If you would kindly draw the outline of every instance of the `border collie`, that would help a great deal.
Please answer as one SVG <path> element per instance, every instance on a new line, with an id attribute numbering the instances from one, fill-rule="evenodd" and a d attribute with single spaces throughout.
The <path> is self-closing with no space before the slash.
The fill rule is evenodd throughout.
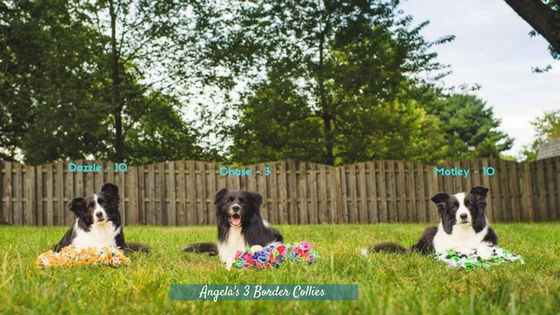
<path id="1" fill-rule="evenodd" d="M 88 247 L 102 248 L 106 246 L 118 247 L 123 250 L 149 252 L 150 249 L 146 246 L 135 243 L 126 243 L 121 222 L 121 216 L 118 208 L 120 199 L 117 186 L 111 183 L 107 183 L 102 186 L 101 192 L 83 198 L 81 197 L 73 199 L 69 205 L 69 209 L 75 214 L 76 220 L 60 241 L 53 249 L 58 252 L 64 247 L 71 245 L 75 245 L 78 249 Z"/>
<path id="2" fill-rule="evenodd" d="M 262 204 L 262 196 L 255 192 L 240 190 L 229 190 L 224 188 L 216 194 L 214 202 L 216 209 L 218 238 L 217 245 L 209 243 L 199 243 L 187 245 L 183 250 L 190 252 L 205 252 L 219 255 L 221 262 L 225 263 L 227 269 L 231 269 L 236 252 L 245 250 L 250 246 L 252 250 L 257 251 L 274 244 L 281 244 L 283 241 L 283 237 L 278 230 L 270 227 L 267 221 L 263 219 L 260 213 L 260 207 Z"/>
<path id="3" fill-rule="evenodd" d="M 409 250 L 394 243 L 381 243 L 373 247 L 374 251 L 378 252 L 382 251 L 399 252 L 418 251 L 423 254 L 442 252 L 448 250 L 454 250 L 466 255 L 474 254 L 485 260 L 490 259 L 494 249 L 498 243 L 498 237 L 489 224 L 484 212 L 487 203 L 486 199 L 489 188 L 478 186 L 471 189 L 470 193 L 461 192 L 451 196 L 444 192 L 437 194 L 430 199 L 436 204 L 441 219 L 438 227 L 427 227 L 416 244 L 412 245 Z M 366 255 L 369 249 L 363 249 L 361 253 Z"/>

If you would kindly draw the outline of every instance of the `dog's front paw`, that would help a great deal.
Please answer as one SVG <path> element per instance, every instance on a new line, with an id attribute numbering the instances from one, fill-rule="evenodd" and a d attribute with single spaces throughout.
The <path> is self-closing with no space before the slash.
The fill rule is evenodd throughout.
<path id="1" fill-rule="evenodd" d="M 493 250 L 492 248 L 485 246 L 481 246 L 483 247 L 479 247 L 476 252 L 476 255 L 480 257 L 480 259 L 485 260 L 489 260 L 492 258 Z"/>
<path id="2" fill-rule="evenodd" d="M 232 258 L 228 258 L 226 261 L 226 268 L 227 270 L 231 270 L 233 264 L 233 260 Z"/>
<path id="3" fill-rule="evenodd" d="M 253 245 L 255 246 L 251 246 L 251 251 L 254 252 L 259 252 L 263 250 L 263 247 L 259 245 Z"/>

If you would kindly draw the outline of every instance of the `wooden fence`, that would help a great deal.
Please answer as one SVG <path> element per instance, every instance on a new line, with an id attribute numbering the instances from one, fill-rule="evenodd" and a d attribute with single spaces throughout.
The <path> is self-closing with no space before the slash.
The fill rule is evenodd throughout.
<path id="1" fill-rule="evenodd" d="M 98 192 L 103 183 L 112 182 L 119 186 L 121 197 L 121 212 L 127 225 L 202 225 L 215 224 L 213 200 L 216 192 L 223 188 L 256 190 L 263 196 L 262 214 L 273 224 L 387 223 L 394 222 L 436 222 L 438 218 L 430 197 L 441 190 L 450 193 L 469 189 L 473 186 L 482 185 L 490 188 L 487 213 L 491 222 L 520 222 L 555 221 L 560 218 L 560 158 L 553 158 L 531 163 L 517 163 L 494 159 L 478 159 L 431 166 L 389 160 L 359 163 L 340 167 L 293 161 L 264 163 L 235 169 L 239 172 L 250 169 L 251 175 L 223 174 L 229 167 L 194 161 L 178 161 L 135 167 L 100 161 L 85 161 L 63 162 L 39 166 L 27 166 L 11 162 L 3 162 L 0 184 L 2 195 L 0 214 L 8 224 L 46 226 L 71 224 L 75 218 L 66 206 L 73 198 Z M 99 165 L 99 172 L 85 172 L 69 171 L 74 167 L 71 163 L 78 165 Z M 469 171 L 468 175 L 453 176 L 452 169 Z M 448 174 L 441 174 L 436 170 L 445 170 Z"/>

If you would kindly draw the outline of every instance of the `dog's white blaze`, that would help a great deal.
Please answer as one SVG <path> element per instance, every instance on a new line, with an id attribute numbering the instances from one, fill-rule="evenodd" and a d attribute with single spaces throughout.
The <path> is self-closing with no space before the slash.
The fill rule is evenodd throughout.
<path id="1" fill-rule="evenodd" d="M 454 196 L 459 200 L 459 207 L 456 213 L 455 217 L 457 222 L 459 223 L 463 221 L 460 216 L 464 214 L 468 215 L 466 220 L 470 223 L 468 224 L 472 224 L 472 217 L 470 212 L 468 208 L 465 206 L 464 201 L 465 197 L 465 193 L 459 193 Z"/>
<path id="2" fill-rule="evenodd" d="M 472 226 L 472 216 L 469 210 L 464 204 L 465 193 L 459 193 L 454 196 L 459 200 L 459 209 L 457 210 L 456 217 L 457 222 L 452 228 L 452 233 L 449 235 L 444 231 L 442 222 L 438 225 L 438 231 L 433 240 L 434 248 L 436 252 L 440 252 L 448 250 L 454 250 L 469 255 L 477 251 L 477 254 L 483 259 L 490 259 L 492 252 L 491 245 L 487 242 L 483 242 L 484 237 L 488 234 L 488 220 L 486 220 L 486 225 L 481 231 L 477 233 Z M 461 221 L 460 216 L 461 213 L 467 213 L 469 224 L 460 224 Z"/>
<path id="3" fill-rule="evenodd" d="M 107 220 L 107 214 L 105 210 L 99 203 L 97 194 L 94 194 L 95 202 L 96 206 L 94 210 L 93 211 L 93 215 L 94 223 L 97 223 L 101 218 L 103 221 Z M 98 218 L 96 214 L 100 212 L 101 214 L 102 212 L 102 217 L 100 218 Z"/>
<path id="4" fill-rule="evenodd" d="M 218 250 L 219 256 L 221 261 L 225 263 L 227 268 L 230 269 L 233 263 L 234 258 L 237 251 L 244 251 L 248 246 L 241 232 L 242 228 L 241 226 L 230 226 L 228 236 L 226 240 L 218 242 Z"/>
<path id="5" fill-rule="evenodd" d="M 85 231 L 78 227 L 78 219 L 74 226 L 74 230 L 77 236 L 73 239 L 72 244 L 79 248 L 91 247 L 102 248 L 106 246 L 111 246 L 115 247 L 117 246 L 115 238 L 121 231 L 121 227 L 115 228 L 113 221 L 107 221 L 102 224 L 92 224 L 89 231 Z"/>

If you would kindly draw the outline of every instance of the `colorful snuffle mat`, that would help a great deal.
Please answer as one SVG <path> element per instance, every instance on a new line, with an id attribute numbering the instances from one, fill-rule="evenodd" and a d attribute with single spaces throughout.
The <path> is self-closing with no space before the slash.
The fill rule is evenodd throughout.
<path id="1" fill-rule="evenodd" d="M 60 252 L 49 251 L 42 254 L 37 258 L 36 265 L 39 267 L 51 267 L 81 265 L 90 265 L 117 266 L 129 263 L 130 259 L 124 255 L 123 251 L 118 248 L 108 246 L 101 248 L 90 247 L 78 249 L 74 244 L 61 249 Z"/>
<path id="2" fill-rule="evenodd" d="M 273 245 L 264 248 L 260 251 L 252 251 L 249 247 L 244 251 L 237 251 L 234 264 L 237 268 L 255 268 L 262 269 L 279 267 L 288 261 L 299 262 L 306 262 L 310 264 L 316 261 L 319 256 L 316 250 L 312 249 L 311 245 L 307 242 L 298 242 L 300 243 Z"/>
<path id="3" fill-rule="evenodd" d="M 435 254 L 434 259 L 444 262 L 450 267 L 455 268 L 461 268 L 465 270 L 475 270 L 485 268 L 490 268 L 494 266 L 509 262 L 512 262 L 516 264 L 524 264 L 523 258 L 519 255 L 513 254 L 507 250 L 500 248 L 494 248 L 491 259 L 487 260 L 482 259 L 475 253 L 468 255 L 452 250 L 448 250 L 440 253 Z"/>

